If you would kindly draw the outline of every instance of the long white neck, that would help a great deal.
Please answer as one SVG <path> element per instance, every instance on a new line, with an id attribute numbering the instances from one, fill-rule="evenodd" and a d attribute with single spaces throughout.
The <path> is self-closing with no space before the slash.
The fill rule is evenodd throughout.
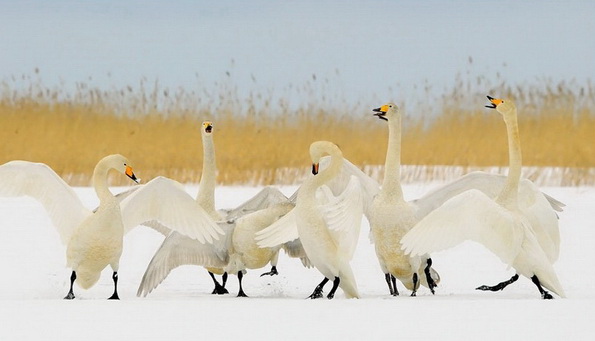
<path id="1" fill-rule="evenodd" d="M 401 164 L 400 160 L 401 154 L 401 115 L 393 115 L 388 121 L 388 129 L 389 129 L 387 150 L 385 163 L 384 176 L 381 192 L 383 196 L 391 198 L 400 201 L 404 201 L 402 188 L 400 181 L 400 170 Z"/>
<path id="2" fill-rule="evenodd" d="M 203 152 L 203 164 L 201 178 L 199 186 L 199 190 L 196 199 L 197 203 L 211 215 L 218 215 L 215 208 L 215 201 L 214 196 L 216 181 L 216 170 L 215 153 L 212 135 L 202 134 Z"/>
<path id="3" fill-rule="evenodd" d="M 516 208 L 518 201 L 518 188 L 521 176 L 522 160 L 522 156 L 518 126 L 516 109 L 511 109 L 514 111 L 509 115 L 505 117 L 505 122 L 507 129 L 509 152 L 509 171 L 505 185 L 496 200 L 500 203 L 506 206 L 514 205 Z"/>
<path id="4" fill-rule="evenodd" d="M 98 197 L 100 201 L 100 205 L 105 202 L 115 200 L 115 198 L 111 192 L 109 191 L 107 181 L 108 173 L 110 169 L 102 159 L 96 166 L 93 173 L 93 182 L 94 188 Z"/>

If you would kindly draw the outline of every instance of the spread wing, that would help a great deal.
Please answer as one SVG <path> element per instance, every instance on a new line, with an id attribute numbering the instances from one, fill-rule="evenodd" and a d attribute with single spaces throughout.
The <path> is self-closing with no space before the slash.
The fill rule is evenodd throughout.
<path id="1" fill-rule="evenodd" d="M 456 246 L 466 240 L 470 240 L 480 243 L 494 253 L 504 262 L 511 265 L 520 251 L 524 235 L 524 229 L 527 228 L 525 220 L 495 202 L 479 190 L 468 190 L 448 200 L 441 206 L 430 213 L 410 230 L 401 240 L 402 248 L 407 253 L 413 255 L 421 255 L 443 250 Z"/>
<path id="2" fill-rule="evenodd" d="M 85 208 L 73 189 L 48 166 L 41 163 L 35 163 L 24 161 L 12 161 L 0 166 L 0 196 L 31 196 L 42 204 L 61 237 L 62 243 L 67 244 L 70 239 L 75 228 L 87 217 L 92 213 Z"/>
<path id="3" fill-rule="evenodd" d="M 360 181 L 361 192 L 364 212 L 368 218 L 369 216 L 369 210 L 374 197 L 380 192 L 380 186 L 377 181 L 376 181 L 362 171 L 356 166 L 346 159 L 344 159 L 341 171 L 338 175 L 328 182 L 327 185 L 330 188 L 334 195 L 339 195 L 344 192 L 351 180 L 351 176 L 355 176 Z M 330 156 L 326 156 L 320 159 L 320 165 L 321 169 L 327 167 L 330 162 Z"/>
<path id="4" fill-rule="evenodd" d="M 124 199 L 120 204 L 125 231 L 129 230 L 148 221 L 157 220 L 162 224 L 180 233 L 195 239 L 203 243 L 211 243 L 219 238 L 224 232 L 184 189 L 182 185 L 175 181 L 164 177 L 157 177 L 146 184 Z"/>
<path id="5" fill-rule="evenodd" d="M 503 187 L 507 177 L 503 175 L 491 174 L 477 171 L 469 173 L 454 181 L 443 186 L 438 187 L 416 200 L 411 202 L 418 207 L 416 215 L 420 220 L 429 213 L 440 206 L 449 199 L 459 194 L 471 189 L 478 189 L 490 198 L 494 198 L 499 194 Z M 522 179 L 519 185 L 519 204 L 521 208 L 526 207 L 531 204 L 536 196 L 544 196 L 553 210 L 562 211 L 564 204 L 548 195 L 543 193 L 527 179 Z"/>
<path id="6" fill-rule="evenodd" d="M 232 232 L 233 226 L 222 222 L 222 228 L 227 230 L 225 236 L 214 242 L 214 244 L 204 244 L 174 231 L 166 238 L 151 260 L 143 276 L 137 292 L 137 296 L 146 296 L 162 283 L 172 270 L 183 265 L 198 265 L 208 267 L 222 268 L 227 264 L 229 259 L 228 250 Z"/>
<path id="7" fill-rule="evenodd" d="M 285 215 L 263 230 L 257 232 L 255 238 L 259 247 L 274 247 L 294 240 L 300 237 L 299 236 L 295 216 L 295 210 L 292 209 Z"/>
<path id="8" fill-rule="evenodd" d="M 361 223 L 363 213 L 362 190 L 359 179 L 355 176 L 351 176 L 349 181 L 344 191 L 340 195 L 335 196 L 329 191 L 324 192 L 325 186 L 321 187 L 326 196 L 325 203 L 319 206 L 330 233 L 336 244 L 348 257 L 348 260 L 352 258 L 359 238 Z"/>
<path id="9" fill-rule="evenodd" d="M 255 212 L 269 207 L 275 204 L 288 201 L 288 199 L 282 192 L 277 189 L 273 187 L 266 187 L 263 189 L 253 197 L 234 209 L 229 211 L 224 219 L 229 222 L 233 222 L 237 219 L 247 214 Z"/>

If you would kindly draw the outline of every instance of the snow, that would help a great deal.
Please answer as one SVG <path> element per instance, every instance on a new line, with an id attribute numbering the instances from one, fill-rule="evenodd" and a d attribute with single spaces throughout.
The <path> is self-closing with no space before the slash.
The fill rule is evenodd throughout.
<path id="1" fill-rule="evenodd" d="M 194 265 L 177 268 L 148 298 L 134 296 L 145 268 L 164 237 L 147 228 L 139 227 L 126 236 L 119 274 L 120 301 L 107 301 L 113 289 L 109 268 L 105 270 L 98 284 L 89 290 L 75 287 L 76 300 L 61 300 L 68 290 L 70 269 L 65 268 L 65 249 L 41 205 L 31 198 L 0 198 L 0 267 L 3 273 L 0 290 L 0 339 L 62 339 L 160 339 L 303 339 L 307 338 L 352 339 L 538 339 L 586 339 L 595 329 L 593 325 L 595 272 L 590 264 L 595 257 L 595 226 L 592 211 L 595 206 L 595 187 L 544 187 L 543 191 L 568 204 L 560 215 L 561 255 L 555 267 L 567 294 L 568 299 L 541 300 L 538 291 L 528 279 L 522 278 L 502 292 L 492 293 L 473 290 L 479 285 L 496 283 L 511 277 L 515 273 L 480 245 L 469 243 L 433 255 L 434 265 L 442 280 L 434 296 L 422 287 L 414 299 L 400 284 L 401 297 L 390 297 L 368 236 L 369 227 L 364 218 L 360 240 L 352 265 L 362 298 L 358 300 L 345 299 L 340 288 L 332 301 L 304 299 L 323 278 L 316 269 L 304 269 L 298 260 L 280 256 L 278 277 L 258 277 L 269 268 L 249 272 L 244 278 L 244 289 L 251 298 L 237 298 L 237 276 L 230 276 L 227 285 L 231 295 L 211 296 L 212 283 L 205 270 Z M 220 187 L 215 191 L 218 207 L 233 207 L 257 192 L 259 187 Z M 439 183 L 404 185 L 406 198 L 415 198 Z M 75 188 L 86 206 L 93 207 L 98 203 L 92 188 Z M 296 187 L 280 187 L 285 194 L 291 194 Z M 194 196 L 198 187 L 189 185 L 186 190 Z"/>

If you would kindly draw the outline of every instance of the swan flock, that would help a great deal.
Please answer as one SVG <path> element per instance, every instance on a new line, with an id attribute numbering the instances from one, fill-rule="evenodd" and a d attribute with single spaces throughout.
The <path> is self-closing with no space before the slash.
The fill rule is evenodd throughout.
<path id="1" fill-rule="evenodd" d="M 104 269 L 111 267 L 114 292 L 108 299 L 118 299 L 118 270 L 125 234 L 138 226 L 152 228 L 164 236 L 163 242 L 150 260 L 137 292 L 137 296 L 146 296 L 158 287 L 174 269 L 183 265 L 193 265 L 205 268 L 214 282 L 213 294 L 227 294 L 226 284 L 229 274 L 237 276 L 239 286 L 238 297 L 247 297 L 241 282 L 248 269 L 260 269 L 270 264 L 270 270 L 260 276 L 278 275 L 277 265 L 280 249 L 291 258 L 298 258 L 305 267 L 316 269 L 323 277 L 308 298 L 334 298 L 339 289 L 348 298 L 361 298 L 351 264 L 358 243 L 362 218 L 367 218 L 370 226 L 370 241 L 374 246 L 380 272 L 377 279 L 387 283 L 389 296 L 400 296 L 398 282 L 415 297 L 423 285 L 434 296 L 441 280 L 438 270 L 434 269 L 431 254 L 455 247 L 467 240 L 478 242 L 517 272 L 513 277 L 498 284 L 478 286 L 476 290 L 499 291 L 523 277 L 532 281 L 543 299 L 566 296 L 554 267 L 560 252 L 559 216 L 564 204 L 539 190 L 530 180 L 521 177 L 522 157 L 517 118 L 517 110 L 512 100 L 488 97 L 488 107 L 502 115 L 508 138 L 509 170 L 507 175 L 472 172 L 414 199 L 405 198 L 400 182 L 401 114 L 397 104 L 388 103 L 374 110 L 372 115 L 387 125 L 388 137 L 384 176 L 381 185 L 349 161 L 338 146 L 328 141 L 315 141 L 308 147 L 313 171 L 289 198 L 274 187 L 267 187 L 240 206 L 228 210 L 217 209 L 215 204 L 216 166 L 213 123 L 206 121 L 201 125 L 203 168 L 197 196 L 193 199 L 179 182 L 159 176 L 141 185 L 128 158 L 118 154 L 109 155 L 98 161 L 91 180 L 100 204 L 93 210 L 85 207 L 70 186 L 45 164 L 16 160 L 0 165 L 0 197 L 30 196 L 41 203 L 65 246 L 67 267 L 72 269 L 65 299 L 75 299 L 75 284 L 87 290 L 98 282 Z M 114 196 L 107 183 L 111 171 L 122 174 L 138 185 Z M 325 296 L 324 289 L 329 281 L 333 285 Z"/>

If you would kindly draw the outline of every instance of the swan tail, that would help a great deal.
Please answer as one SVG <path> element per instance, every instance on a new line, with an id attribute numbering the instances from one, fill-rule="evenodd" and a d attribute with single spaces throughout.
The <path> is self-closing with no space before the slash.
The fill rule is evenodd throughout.
<path id="1" fill-rule="evenodd" d="M 95 271 L 87 271 L 83 269 L 78 269 L 76 272 L 76 281 L 77 285 L 84 289 L 88 289 L 90 288 L 97 283 L 100 277 L 101 273 L 99 270 L 99 272 Z"/>
<path id="2" fill-rule="evenodd" d="M 345 264 L 339 273 L 340 283 L 339 285 L 344 292 L 347 298 L 360 298 L 360 297 L 354 275 L 349 265 Z"/>

